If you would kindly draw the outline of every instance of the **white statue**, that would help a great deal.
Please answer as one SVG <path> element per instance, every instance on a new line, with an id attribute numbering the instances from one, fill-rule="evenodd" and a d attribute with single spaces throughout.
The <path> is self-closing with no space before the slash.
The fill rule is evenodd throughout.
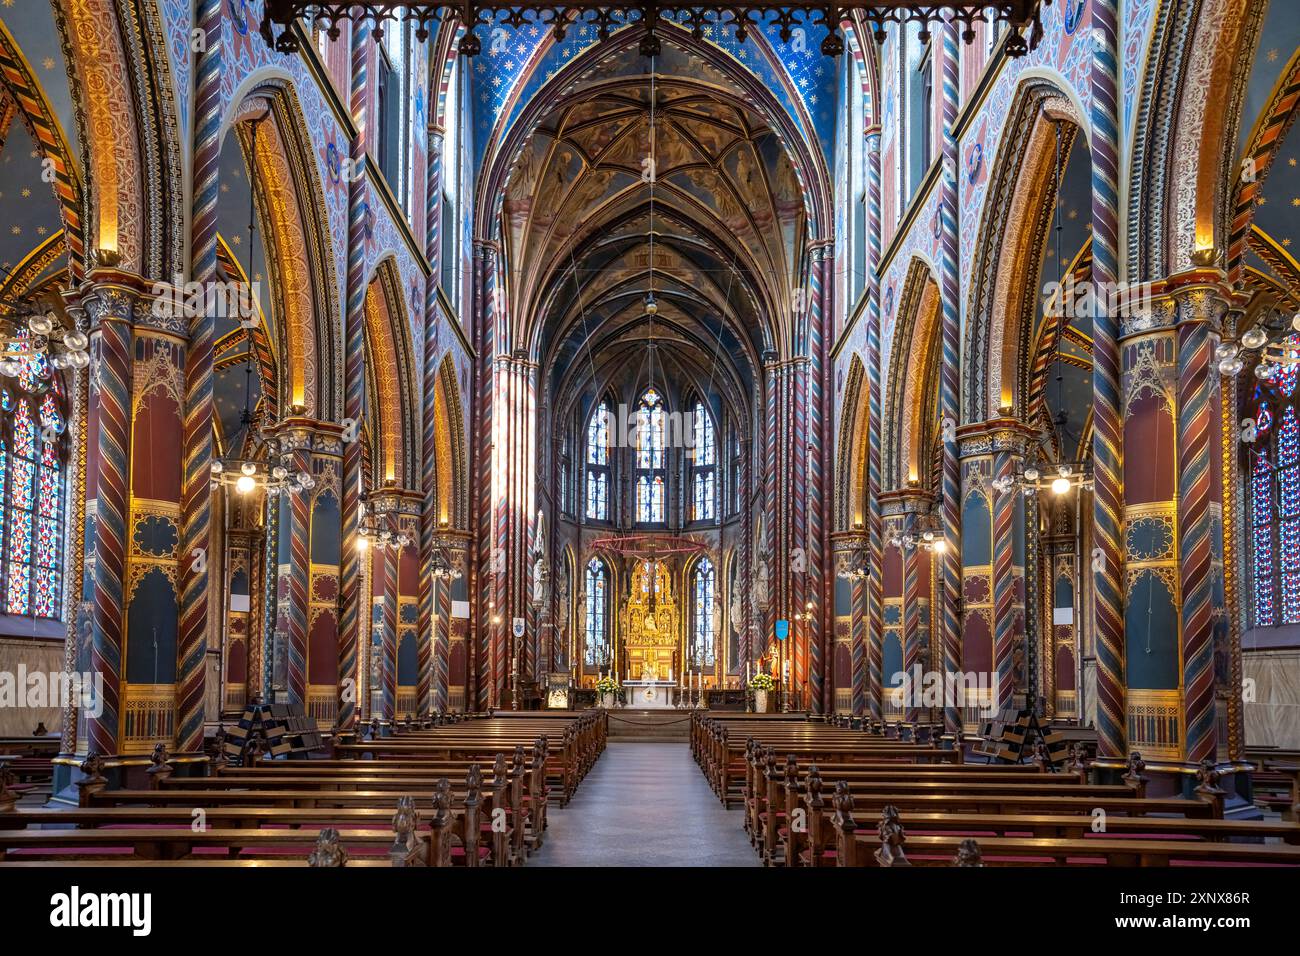
<path id="1" fill-rule="evenodd" d="M 539 604 L 544 604 L 547 596 L 546 591 L 548 572 L 545 557 L 545 528 L 543 512 L 539 509 L 537 516 L 534 552 L 535 557 L 532 572 L 532 602 Z"/>
<path id="2" fill-rule="evenodd" d="M 753 589 L 754 601 L 759 607 L 765 607 L 768 603 L 768 595 L 770 573 L 766 559 L 759 560 Z"/>
<path id="3" fill-rule="evenodd" d="M 739 576 L 733 576 L 729 610 L 731 627 L 734 632 L 739 635 L 742 631 L 742 623 L 743 609 L 739 589 Z"/>

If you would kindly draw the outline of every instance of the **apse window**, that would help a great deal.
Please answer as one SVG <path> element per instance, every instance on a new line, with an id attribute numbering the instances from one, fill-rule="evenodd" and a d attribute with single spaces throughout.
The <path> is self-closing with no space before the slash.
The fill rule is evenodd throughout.
<path id="1" fill-rule="evenodd" d="M 588 564 L 586 576 L 585 625 L 585 642 L 584 661 L 586 666 L 595 667 L 605 664 L 608 660 L 607 639 L 608 572 L 603 562 L 598 559 L 592 559 Z"/>
<path id="2" fill-rule="evenodd" d="M 714 424 L 703 401 L 697 401 L 692 412 L 693 444 L 691 464 L 692 500 L 692 518 L 696 521 L 714 520 L 716 514 L 717 470 L 717 455 Z"/>
<path id="3" fill-rule="evenodd" d="M 602 401 L 593 414 L 587 428 L 586 459 L 586 503 L 585 514 L 589 520 L 609 521 L 609 491 L 610 479 L 609 456 L 609 425 L 610 413 L 608 403 Z"/>
<path id="4" fill-rule="evenodd" d="M 660 524 L 665 522 L 666 484 L 665 459 L 665 411 L 662 397 L 653 387 L 644 393 L 638 409 L 637 424 L 637 519 L 639 523 Z"/>
<path id="5" fill-rule="evenodd" d="M 712 668 L 716 662 L 714 615 L 715 572 L 712 564 L 706 556 L 698 563 L 693 576 L 693 664 L 697 667 Z"/>

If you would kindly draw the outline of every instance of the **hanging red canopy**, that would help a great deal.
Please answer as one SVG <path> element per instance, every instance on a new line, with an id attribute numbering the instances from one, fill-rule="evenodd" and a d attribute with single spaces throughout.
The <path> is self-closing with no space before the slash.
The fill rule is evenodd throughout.
<path id="1" fill-rule="evenodd" d="M 706 545 L 688 538 L 656 534 L 633 534 L 601 538 L 594 541 L 592 546 L 596 549 L 641 559 L 650 559 L 678 554 L 692 554 L 707 551 Z"/>

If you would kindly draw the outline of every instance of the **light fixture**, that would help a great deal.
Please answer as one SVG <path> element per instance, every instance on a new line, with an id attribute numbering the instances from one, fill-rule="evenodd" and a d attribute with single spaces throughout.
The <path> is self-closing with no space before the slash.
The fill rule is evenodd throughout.
<path id="1" fill-rule="evenodd" d="M 256 489 L 257 483 L 254 478 L 247 474 L 241 474 L 235 482 L 235 488 L 236 492 L 242 495 L 247 495 Z"/>
<path id="2" fill-rule="evenodd" d="M 907 526 L 896 531 L 888 540 L 889 545 L 903 552 L 919 549 L 943 555 L 947 549 L 947 542 L 937 525 L 938 515 L 913 515 Z"/>
<path id="3" fill-rule="evenodd" d="M 392 529 L 392 512 L 371 507 L 364 498 L 358 505 L 357 549 L 366 550 L 373 545 L 376 549 L 399 552 L 413 544 L 411 537 L 403 531 Z"/>
<path id="4" fill-rule="evenodd" d="M 0 376 L 15 377 L 28 371 L 32 364 L 44 358 L 54 369 L 85 369 L 90 363 L 88 335 L 70 325 L 65 326 L 57 310 L 35 298 L 8 299 L 0 296 L 0 356 Z M 3 270 L 8 277 L 13 275 Z"/>
<path id="5" fill-rule="evenodd" d="M 1031 495 L 1043 490 L 1050 490 L 1056 497 L 1066 494 L 1077 487 L 1090 491 L 1094 483 L 1088 462 L 1068 462 L 1049 466 L 1051 477 L 1046 477 L 1042 469 L 1032 465 L 1026 465 L 1018 472 L 1013 472 L 992 480 L 989 484 L 999 496 L 1022 490 Z"/>

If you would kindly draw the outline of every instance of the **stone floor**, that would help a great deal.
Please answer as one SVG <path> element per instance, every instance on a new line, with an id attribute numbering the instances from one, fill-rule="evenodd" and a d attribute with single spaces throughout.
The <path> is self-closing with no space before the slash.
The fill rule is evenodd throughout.
<path id="1" fill-rule="evenodd" d="M 566 808 L 551 806 L 546 841 L 541 851 L 529 859 L 526 866 L 756 866 L 760 864 L 744 832 L 740 809 L 724 810 L 691 757 L 687 743 L 611 741 Z"/>

